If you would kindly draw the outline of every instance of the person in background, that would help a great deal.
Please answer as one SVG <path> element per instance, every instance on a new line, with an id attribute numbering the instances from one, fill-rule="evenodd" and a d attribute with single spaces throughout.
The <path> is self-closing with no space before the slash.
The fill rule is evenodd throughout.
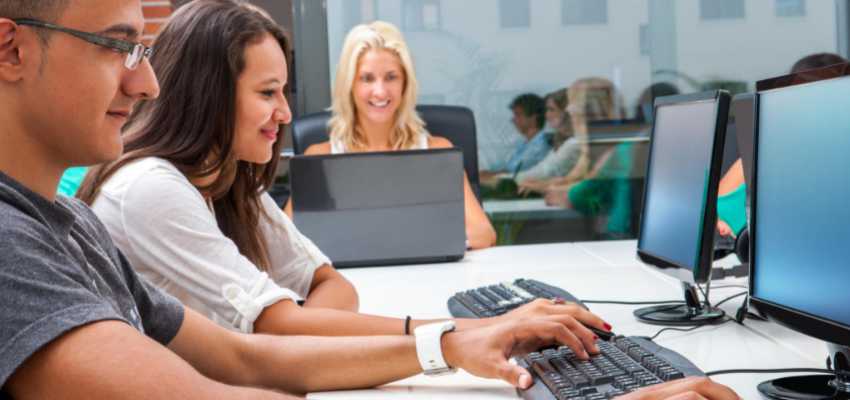
<path id="1" fill-rule="evenodd" d="M 367 25 L 358 25 L 351 30 L 346 37 L 335 77 L 331 110 L 332 115 L 329 121 L 330 140 L 310 146 L 305 150 L 305 155 L 438 148 L 452 147 L 452 143 L 437 133 L 429 133 L 415 110 L 418 87 L 412 56 L 401 33 L 394 25 L 379 20 Z M 496 233 L 471 188 L 466 175 L 463 183 L 467 248 L 480 249 L 492 246 L 496 243 Z M 292 207 L 291 202 L 285 206 L 286 213 L 292 217 Z"/>
<path id="2" fill-rule="evenodd" d="M 504 163 L 496 165 L 489 170 L 481 171 L 480 176 L 483 185 L 494 185 L 501 176 L 513 176 L 522 171 L 532 168 L 545 158 L 552 148 L 554 132 L 544 132 L 544 124 L 546 120 L 546 104 L 544 100 L 534 93 L 525 93 L 514 98 L 508 107 L 512 113 L 511 121 L 522 140 Z"/>
<path id="3" fill-rule="evenodd" d="M 791 73 L 801 72 L 807 70 L 821 68 L 836 64 L 846 63 L 848 60 L 838 54 L 825 52 L 821 53 L 815 53 L 801 58 L 792 65 Z"/>
<path id="4" fill-rule="evenodd" d="M 604 78 L 593 77 L 576 80 L 567 91 L 568 103 L 566 109 L 579 154 L 571 168 L 561 175 L 541 178 L 527 177 L 522 174 L 516 175 L 520 193 L 541 193 L 545 194 L 547 190 L 562 190 L 586 176 L 591 162 L 589 144 L 589 124 L 594 121 L 622 119 L 624 114 L 619 104 L 623 104 L 619 94 L 612 82 Z"/>
<path id="5" fill-rule="evenodd" d="M 588 155 L 587 140 L 579 140 L 573 133 L 573 125 L 567 110 L 567 87 L 551 93 L 545 97 L 546 107 L 546 120 L 549 128 L 553 134 L 552 149 L 543 160 L 531 168 L 520 172 L 516 174 L 516 181 L 538 180 L 561 176 L 565 176 Z"/>
<path id="6" fill-rule="evenodd" d="M 544 131 L 545 115 L 545 101 L 537 95 L 532 93 L 526 93 L 518 96 L 512 101 L 509 107 L 513 115 L 511 121 L 521 137 L 522 141 L 509 158 L 504 166 L 503 170 L 509 173 L 516 173 L 530 169 L 542 161 L 552 148 L 552 134 Z"/>
<path id="7" fill-rule="evenodd" d="M 655 99 L 658 97 L 680 94 L 680 91 L 676 85 L 668 82 L 657 82 L 644 89 L 638 99 L 635 109 L 635 119 L 642 122 L 653 123 L 653 108 Z"/>

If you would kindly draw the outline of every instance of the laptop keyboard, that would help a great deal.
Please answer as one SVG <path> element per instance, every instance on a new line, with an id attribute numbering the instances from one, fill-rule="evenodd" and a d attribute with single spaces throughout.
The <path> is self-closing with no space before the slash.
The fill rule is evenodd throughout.
<path id="1" fill-rule="evenodd" d="M 505 282 L 460 292 L 451 297 L 447 303 L 452 316 L 459 318 L 483 318 L 497 316 L 512 310 L 537 298 L 553 299 L 558 298 L 571 302 L 581 303 L 576 297 L 562 289 L 531 279 L 518 279 L 511 282 Z"/>

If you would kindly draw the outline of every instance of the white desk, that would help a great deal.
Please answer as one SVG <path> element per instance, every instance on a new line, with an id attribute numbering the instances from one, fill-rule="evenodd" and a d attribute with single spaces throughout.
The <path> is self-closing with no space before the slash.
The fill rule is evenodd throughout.
<path id="1" fill-rule="evenodd" d="M 635 258 L 636 241 L 592 242 L 500 247 L 468 253 L 465 259 L 457 263 L 396 267 L 349 269 L 340 271 L 359 289 L 362 312 L 402 318 L 409 314 L 418 318 L 440 318 L 449 316 L 445 301 L 456 292 L 478 286 L 521 277 L 537 279 L 564 288 L 583 300 L 662 300 L 682 298 L 680 282 L 641 264 Z M 704 371 L 737 368 L 783 368 L 800 367 L 823 368 L 827 349 L 823 343 L 771 323 L 748 320 L 745 327 L 733 323 L 704 327 L 691 332 L 664 331 L 655 342 L 682 353 Z M 432 378 L 419 375 L 371 390 L 330 392 L 309 394 L 309 399 L 517 399 L 516 392 L 508 385 L 496 380 L 482 379 L 460 372 L 452 376 Z M 660 327 L 638 323 L 632 315 L 633 306 L 605 305 L 591 305 L 592 310 L 612 324 L 615 332 L 630 335 L 653 335 Z M 745 399 L 760 399 L 755 385 L 762 381 L 778 375 L 719 375 L 715 379 L 734 388 Z M 716 301 L 744 290 L 740 287 L 712 290 L 711 299 Z M 735 299 L 722 306 L 732 316 L 742 300 Z M 746 279 L 715 281 L 716 286 L 733 284 L 746 285 Z M 720 264 L 730 265 L 735 261 L 727 259 Z"/>
<path id="2" fill-rule="evenodd" d="M 485 212 L 491 219 L 500 220 L 510 219 L 511 220 L 540 220 L 563 219 L 577 219 L 584 218 L 584 215 L 574 210 L 560 207 L 546 205 L 544 199 L 540 198 L 532 199 L 487 200 L 482 201 L 482 206 Z"/>

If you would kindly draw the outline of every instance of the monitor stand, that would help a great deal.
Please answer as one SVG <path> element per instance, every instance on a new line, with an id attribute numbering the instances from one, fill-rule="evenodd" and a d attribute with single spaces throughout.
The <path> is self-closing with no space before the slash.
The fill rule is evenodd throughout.
<path id="1" fill-rule="evenodd" d="M 835 372 L 834 375 L 827 374 L 790 376 L 763 382 L 757 388 L 764 398 L 775 400 L 845 400 L 850 399 L 850 357 L 850 348 L 831 344 L 829 346 Z"/>
<path id="2" fill-rule="evenodd" d="M 703 325 L 721 322 L 726 313 L 719 308 L 708 307 L 700 301 L 695 286 L 685 282 L 682 282 L 685 300 L 685 304 L 666 304 L 638 309 L 633 312 L 634 316 L 640 321 L 645 323 L 659 325 L 688 326 Z"/>

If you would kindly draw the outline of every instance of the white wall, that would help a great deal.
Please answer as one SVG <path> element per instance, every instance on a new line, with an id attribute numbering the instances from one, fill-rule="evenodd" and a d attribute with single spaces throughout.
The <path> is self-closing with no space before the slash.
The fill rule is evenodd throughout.
<path id="1" fill-rule="evenodd" d="M 602 25 L 562 26 L 560 0 L 531 0 L 531 22 L 528 28 L 500 28 L 498 0 L 439 0 L 441 30 L 425 32 L 405 32 L 415 60 L 423 102 L 439 102 L 469 106 L 475 112 L 478 128 L 480 162 L 483 169 L 498 159 L 505 157 L 518 138 L 514 133 L 507 105 L 516 94 L 531 91 L 541 95 L 587 76 L 604 76 L 616 82 L 625 97 L 627 109 L 631 111 L 641 91 L 653 82 L 650 65 L 652 52 L 673 52 L 677 69 L 698 80 L 719 78 L 746 81 L 751 91 L 756 80 L 785 73 L 796 60 L 805 55 L 823 51 L 835 52 L 837 47 L 835 2 L 826 0 L 807 0 L 805 17 L 776 17 L 774 0 L 746 0 L 746 18 L 734 20 L 700 20 L 698 0 L 675 0 L 675 21 L 655 21 L 651 23 L 675 27 L 676 41 L 657 40 L 651 46 L 649 55 L 640 55 L 640 25 L 649 24 L 648 0 L 608 0 L 608 22 Z M 359 2 L 362 20 L 384 19 L 402 27 L 402 10 L 405 0 L 327 0 L 330 49 L 331 75 L 335 69 L 344 36 L 354 21 L 343 12 L 343 2 Z M 695 90 L 682 81 L 675 81 L 686 93 Z M 656 76 L 654 81 L 667 80 L 664 76 Z"/>

